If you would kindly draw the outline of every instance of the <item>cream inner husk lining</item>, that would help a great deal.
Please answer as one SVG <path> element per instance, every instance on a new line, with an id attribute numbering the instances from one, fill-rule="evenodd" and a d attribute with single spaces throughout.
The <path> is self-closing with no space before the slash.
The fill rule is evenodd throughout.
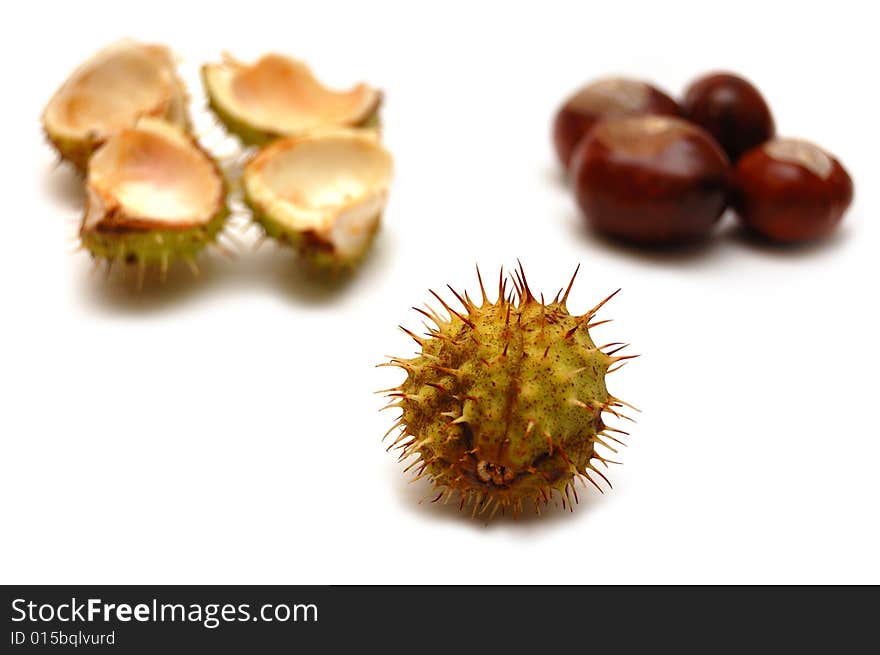
<path id="1" fill-rule="evenodd" d="M 325 87 L 315 79 L 305 65 L 282 57 L 269 55 L 263 58 L 253 66 L 234 69 L 219 70 L 216 79 L 226 86 L 230 98 L 234 104 L 233 111 L 249 124 L 287 134 L 322 125 L 351 125 L 361 121 L 375 101 L 376 92 L 361 83 L 349 91 L 334 91 Z"/>
<path id="2" fill-rule="evenodd" d="M 172 93 L 171 75 L 150 54 L 141 51 L 120 49 L 106 55 L 77 73 L 59 92 L 48 107 L 46 117 L 54 128 L 72 135 L 86 136 L 91 133 L 102 134 L 121 128 L 131 126 L 140 117 L 170 100 Z"/>
<path id="3" fill-rule="evenodd" d="M 274 195 L 303 209 L 328 209 L 346 206 L 357 202 L 377 190 L 385 191 L 390 175 L 390 163 L 384 154 L 368 144 L 340 139 L 308 141 L 279 153 L 268 162 L 262 172 L 263 181 Z"/>
<path id="4" fill-rule="evenodd" d="M 126 130 L 111 140 L 94 156 L 91 164 L 89 182 L 113 196 L 123 207 L 126 216 L 171 224 L 180 223 L 207 223 L 215 213 L 223 186 L 215 169 L 203 154 L 185 142 L 178 143 L 155 133 L 138 130 Z"/>

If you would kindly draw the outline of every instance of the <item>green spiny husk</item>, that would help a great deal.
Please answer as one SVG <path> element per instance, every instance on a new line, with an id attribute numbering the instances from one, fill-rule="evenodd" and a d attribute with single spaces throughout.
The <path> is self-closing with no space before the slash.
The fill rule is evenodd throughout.
<path id="1" fill-rule="evenodd" d="M 597 443 L 613 450 L 607 441 L 618 441 L 603 419 L 603 412 L 622 417 L 619 408 L 626 404 L 608 393 L 604 378 L 615 363 L 632 356 L 617 356 L 596 346 L 588 333 L 592 318 L 610 297 L 580 317 L 569 313 L 565 304 L 570 290 L 546 304 L 532 295 L 521 267 L 510 278 L 514 288 L 508 296 L 506 279 L 499 278 L 498 300 L 489 302 L 481 280 L 482 303 L 452 291 L 465 308 L 458 312 L 434 294 L 449 313 L 448 320 L 431 309 L 418 311 L 435 323 L 423 338 L 403 329 L 421 345 L 421 354 L 411 359 L 394 358 L 387 364 L 405 369 L 408 378 L 390 393 L 392 407 L 399 407 L 403 413 L 391 431 L 401 429 L 393 445 L 400 450 L 400 460 L 413 458 L 408 468 L 431 479 L 437 493 L 434 501 L 458 496 L 460 508 L 473 505 L 472 514 L 510 510 L 516 516 L 529 502 L 539 514 L 556 492 L 564 508 L 577 502 L 574 479 L 586 480 L 599 488 L 592 475 L 608 480 L 594 462 L 606 466 L 610 461 L 595 451 Z"/>

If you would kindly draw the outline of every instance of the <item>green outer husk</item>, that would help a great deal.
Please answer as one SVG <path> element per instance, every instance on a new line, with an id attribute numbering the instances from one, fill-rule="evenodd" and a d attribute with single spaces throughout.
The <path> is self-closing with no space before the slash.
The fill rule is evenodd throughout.
<path id="1" fill-rule="evenodd" d="M 422 336 L 403 329 L 421 346 L 421 353 L 413 358 L 392 358 L 388 364 L 406 370 L 407 378 L 400 386 L 388 390 L 389 407 L 403 410 L 392 430 L 400 430 L 391 447 L 399 449 L 401 461 L 414 457 L 407 469 L 433 481 L 438 500 L 458 494 L 461 507 L 473 506 L 472 515 L 509 509 L 515 515 L 523 511 L 525 502 L 530 502 L 538 512 L 557 495 L 564 508 L 578 502 L 573 482 L 578 478 L 601 489 L 591 473 L 611 484 L 596 465 L 612 463 L 595 450 L 597 443 L 616 453 L 606 440 L 621 442 L 613 433 L 628 434 L 605 425 L 603 413 L 625 418 L 616 408 L 628 405 L 608 392 L 605 376 L 620 367 L 612 365 L 633 356 L 615 356 L 625 345 L 605 353 L 588 334 L 592 319 L 614 293 L 581 316 L 571 314 L 566 305 L 571 285 L 548 303 L 532 294 L 521 267 L 506 279 L 499 275 L 498 299 L 490 302 L 480 277 L 481 303 L 449 288 L 465 310 L 457 310 L 431 291 L 448 313 L 448 319 L 430 307 L 416 310 L 433 322 Z M 508 293 L 508 279 L 515 287 Z"/>
<path id="2" fill-rule="evenodd" d="M 206 246 L 217 238 L 218 233 L 222 230 L 229 214 L 225 201 L 222 208 L 206 225 L 182 230 L 154 230 L 94 231 L 81 234 L 82 243 L 95 257 L 132 263 L 139 262 L 146 264 L 166 264 L 175 259 L 191 259 Z"/>
<path id="3" fill-rule="evenodd" d="M 380 212 L 372 232 L 366 240 L 363 249 L 354 257 L 349 258 L 340 256 L 331 244 L 325 241 L 312 231 L 298 231 L 282 224 L 274 219 L 250 196 L 245 188 L 243 193 L 245 202 L 251 211 L 253 219 L 264 231 L 266 235 L 280 243 L 294 248 L 313 268 L 330 271 L 336 271 L 354 268 L 365 256 L 373 242 L 381 224 L 382 213 Z"/>

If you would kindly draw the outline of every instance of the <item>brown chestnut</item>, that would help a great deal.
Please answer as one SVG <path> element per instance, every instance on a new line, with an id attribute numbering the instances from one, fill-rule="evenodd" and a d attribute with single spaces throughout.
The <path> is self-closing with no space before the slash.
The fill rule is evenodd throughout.
<path id="1" fill-rule="evenodd" d="M 606 234 L 628 241 L 644 244 L 675 244 L 700 238 L 708 234 L 725 209 L 730 162 L 716 141 L 700 127 L 681 119 L 664 116 L 642 116 L 607 120 L 597 123 L 577 149 L 572 162 L 572 177 L 576 198 L 588 223 Z"/>
<path id="2" fill-rule="evenodd" d="M 772 241 L 793 243 L 814 240 L 829 234 L 841 220 L 853 197 L 853 183 L 847 172 L 835 158 L 814 144 L 799 139 L 777 138 L 751 150 L 742 157 L 735 168 L 732 203 L 740 220 L 755 232 Z"/>
<path id="3" fill-rule="evenodd" d="M 558 159 L 567 170 L 570 166 L 571 158 L 575 148 L 594 124 L 600 119 L 605 118 L 647 114 L 659 114 L 680 115 L 682 111 L 678 103 L 666 94 L 650 84 L 640 81 L 622 78 L 606 78 L 594 82 L 582 88 L 567 100 L 558 111 L 553 125 L 553 137 Z"/>
<path id="4" fill-rule="evenodd" d="M 687 88 L 683 102 L 684 116 L 702 127 L 715 137 L 733 163 L 745 152 L 773 137 L 775 130 L 774 120 L 766 102 L 757 88 L 744 78 L 728 73 L 715 73 L 697 79 Z"/>

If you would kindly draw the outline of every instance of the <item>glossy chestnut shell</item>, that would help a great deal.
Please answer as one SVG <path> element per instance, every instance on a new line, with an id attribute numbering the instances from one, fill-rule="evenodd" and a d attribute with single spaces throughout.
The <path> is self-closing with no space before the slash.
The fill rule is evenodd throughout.
<path id="1" fill-rule="evenodd" d="M 715 137 L 730 158 L 734 162 L 747 151 L 773 137 L 775 130 L 775 124 L 768 105 L 757 88 L 744 78 L 730 73 L 716 73 L 696 79 L 686 90 L 683 103 L 684 116 L 702 127 Z"/>
<path id="2" fill-rule="evenodd" d="M 849 175 L 836 158 L 810 142 L 797 139 L 781 138 L 769 141 L 745 154 L 735 168 L 732 203 L 740 220 L 753 231 L 772 241 L 790 243 L 816 240 L 827 235 L 839 224 L 853 197 L 853 184 Z"/>
<path id="3" fill-rule="evenodd" d="M 729 161 L 721 148 L 706 131 L 684 120 L 665 116 L 640 116 L 598 122 L 577 149 L 572 164 L 572 179 L 577 200 L 588 223 L 601 232 L 623 240 L 643 244 L 677 244 L 701 238 L 708 234 L 726 207 L 729 171 Z"/>
<path id="4" fill-rule="evenodd" d="M 680 115 L 683 111 L 677 102 L 659 89 L 642 81 L 623 78 L 606 78 L 594 82 L 582 88 L 569 98 L 557 112 L 553 128 L 553 138 L 558 159 L 565 169 L 570 168 L 571 157 L 577 145 L 599 119 L 647 114 L 657 114 Z"/>

